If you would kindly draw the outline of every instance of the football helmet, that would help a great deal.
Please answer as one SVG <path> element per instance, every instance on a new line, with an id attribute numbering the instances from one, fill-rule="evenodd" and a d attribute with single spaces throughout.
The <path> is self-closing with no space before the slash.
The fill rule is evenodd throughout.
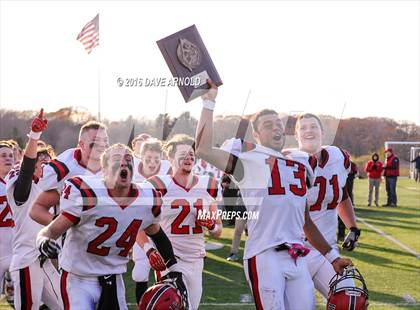
<path id="1" fill-rule="evenodd" d="M 150 287 L 143 295 L 140 301 L 139 306 L 139 310 L 183 310 L 182 305 L 182 300 L 180 295 L 177 289 L 173 284 L 169 283 L 157 283 Z"/>
<path id="2" fill-rule="evenodd" d="M 327 304 L 327 310 L 366 310 L 368 306 L 368 290 L 364 279 L 358 270 L 354 267 L 350 267 L 345 269 L 342 277 L 338 273 L 331 279 L 329 284 L 330 288 Z M 355 286 L 350 286 L 347 284 L 349 280 L 353 282 Z"/>

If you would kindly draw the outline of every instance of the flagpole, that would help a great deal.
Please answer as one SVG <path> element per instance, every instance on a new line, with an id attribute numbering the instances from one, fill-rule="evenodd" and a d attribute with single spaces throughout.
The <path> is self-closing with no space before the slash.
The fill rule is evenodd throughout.
<path id="1" fill-rule="evenodd" d="M 101 102 L 100 91 L 100 56 L 100 52 L 98 51 L 97 50 L 98 54 L 97 72 L 97 88 L 98 94 L 97 92 L 98 106 L 98 112 L 97 116 L 99 123 L 101 120 L 101 107 L 100 100 Z"/>
<path id="2" fill-rule="evenodd" d="M 98 120 L 100 123 L 101 119 L 101 95 L 100 91 L 101 81 L 100 70 L 101 60 L 100 55 L 101 57 L 101 48 L 98 48 L 96 52 L 97 52 L 98 57 L 97 66 L 97 71 L 98 77 L 97 75 L 97 80 L 98 86 L 97 84 L 98 90 L 98 96 L 97 94 L 98 100 Z M 100 25 L 100 21 L 98 17 L 98 34 L 99 33 Z M 98 16 L 99 16 L 100 13 L 98 13 Z"/>

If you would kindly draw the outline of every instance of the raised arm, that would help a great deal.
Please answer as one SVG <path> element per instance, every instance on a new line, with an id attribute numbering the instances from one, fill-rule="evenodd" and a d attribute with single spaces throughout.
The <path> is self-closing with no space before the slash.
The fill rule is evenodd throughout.
<path id="1" fill-rule="evenodd" d="M 229 174 L 234 174 L 237 179 L 241 179 L 243 175 L 243 169 L 241 161 L 235 156 L 219 148 L 213 147 L 213 113 L 218 90 L 216 85 L 209 80 L 208 82 L 211 87 L 207 93 L 202 96 L 203 102 L 203 107 L 198 125 L 197 126 L 195 141 L 196 139 L 196 151 L 198 156 L 210 163 L 219 169 Z"/>
<path id="2" fill-rule="evenodd" d="M 21 205 L 25 203 L 29 196 L 31 188 L 33 176 L 34 175 L 37 157 L 37 144 L 40 137 L 42 133 L 47 127 L 47 120 L 43 118 L 43 110 L 42 108 L 39 114 L 32 122 L 30 134 L 29 132 L 28 137 L 28 141 L 26 146 L 22 163 L 20 169 L 19 175 L 16 181 L 15 186 L 13 193 L 13 198 L 17 205 Z"/>

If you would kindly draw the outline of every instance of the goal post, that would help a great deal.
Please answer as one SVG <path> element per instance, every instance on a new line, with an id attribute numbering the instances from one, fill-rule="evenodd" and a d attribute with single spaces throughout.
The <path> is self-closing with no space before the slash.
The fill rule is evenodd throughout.
<path id="1" fill-rule="evenodd" d="M 408 177 L 410 178 L 414 178 L 415 168 L 415 164 L 410 162 L 417 156 L 417 155 L 420 151 L 420 141 L 385 141 L 384 146 L 386 150 L 389 146 L 390 147 L 394 149 L 394 153 L 400 158 L 400 165 L 401 163 L 401 158 L 406 159 L 406 163 L 408 162 L 408 165 L 406 164 L 406 170 L 409 166 Z M 402 153 L 397 151 L 396 148 L 397 148 L 404 153 Z M 406 148 L 410 147 L 410 149 Z"/>

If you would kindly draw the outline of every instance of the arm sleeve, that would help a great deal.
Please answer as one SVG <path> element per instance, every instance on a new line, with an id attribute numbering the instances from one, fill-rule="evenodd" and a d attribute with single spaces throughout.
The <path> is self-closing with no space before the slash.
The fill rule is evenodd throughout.
<path id="1" fill-rule="evenodd" d="M 233 138 L 228 140 L 222 145 L 221 149 L 229 153 L 230 153 L 229 161 L 224 172 L 233 176 L 236 182 L 240 182 L 244 176 L 244 169 L 242 161 L 239 161 L 242 148 L 243 141 L 241 139 Z"/>
<path id="2" fill-rule="evenodd" d="M 24 156 L 20 170 L 20 172 L 15 184 L 13 195 L 14 200 L 16 203 L 16 205 L 21 205 L 25 203 L 29 197 L 31 188 L 33 175 L 35 170 L 36 160 L 28 157 Z"/>
<path id="3" fill-rule="evenodd" d="M 157 249 L 163 258 L 165 262 L 165 263 L 168 268 L 175 264 L 177 261 L 175 257 L 171 243 L 169 239 L 162 229 L 161 227 L 158 232 L 156 234 L 152 235 L 148 235 L 152 240 L 156 246 Z"/>

